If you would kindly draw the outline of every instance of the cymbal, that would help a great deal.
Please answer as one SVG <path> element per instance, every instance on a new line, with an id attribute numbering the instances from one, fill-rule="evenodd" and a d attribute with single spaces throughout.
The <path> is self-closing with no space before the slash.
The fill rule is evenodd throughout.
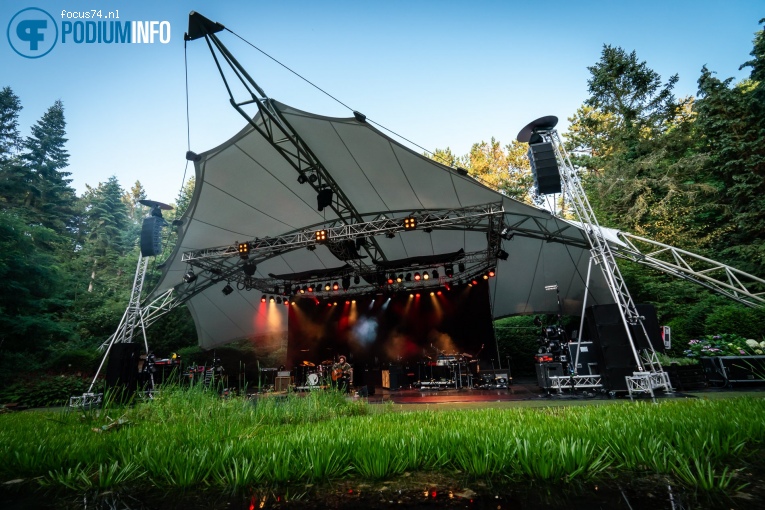
<path id="1" fill-rule="evenodd" d="M 332 360 L 326 360 L 321 362 L 321 365 L 330 365 L 334 364 Z"/>
<path id="2" fill-rule="evenodd" d="M 312 367 L 316 365 L 315 364 L 309 361 L 303 361 L 302 364 L 304 366 L 308 366 Z"/>
<path id="3" fill-rule="evenodd" d="M 468 358 L 472 358 L 473 356 L 468 353 L 462 353 L 461 355 L 464 357 Z"/>

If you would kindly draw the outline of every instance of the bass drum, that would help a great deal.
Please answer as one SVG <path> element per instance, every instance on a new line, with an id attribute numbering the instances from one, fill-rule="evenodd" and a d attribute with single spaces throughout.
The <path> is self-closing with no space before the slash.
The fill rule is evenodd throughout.
<path id="1" fill-rule="evenodd" d="M 309 373 L 307 377 L 307 386 L 318 386 L 320 381 L 320 378 L 318 373 Z"/>

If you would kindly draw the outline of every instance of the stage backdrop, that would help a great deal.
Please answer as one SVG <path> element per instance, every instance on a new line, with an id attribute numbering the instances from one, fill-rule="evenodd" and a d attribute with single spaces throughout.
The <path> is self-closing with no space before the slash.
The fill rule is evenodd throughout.
<path id="1" fill-rule="evenodd" d="M 383 294 L 356 298 L 355 302 L 348 300 L 339 293 L 337 298 L 319 300 L 311 298 L 298 299 L 289 309 L 288 359 L 291 367 L 296 367 L 307 361 L 317 365 L 323 361 L 333 361 L 343 353 L 357 370 L 385 367 L 388 363 L 407 363 L 431 359 L 436 360 L 440 353 L 448 355 L 465 353 L 485 359 L 496 358 L 496 350 L 492 324 L 488 282 L 481 280 L 475 285 L 453 286 L 450 291 L 444 288 L 430 292 Z"/>

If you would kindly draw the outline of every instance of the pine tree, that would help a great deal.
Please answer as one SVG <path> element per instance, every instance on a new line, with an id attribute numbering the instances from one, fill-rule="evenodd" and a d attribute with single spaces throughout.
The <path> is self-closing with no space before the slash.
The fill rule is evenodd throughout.
<path id="1" fill-rule="evenodd" d="M 6 208 L 15 207 L 23 203 L 28 177 L 28 172 L 20 163 L 18 153 L 21 147 L 22 139 L 18 127 L 18 117 L 22 109 L 20 100 L 9 87 L 4 87 L 0 92 L 0 206 Z"/>
<path id="2" fill-rule="evenodd" d="M 65 132 L 66 125 L 63 104 L 57 100 L 31 129 L 31 136 L 27 137 L 23 143 L 23 148 L 27 151 L 21 156 L 30 174 L 29 190 L 25 199 L 25 205 L 34 211 L 35 219 L 43 225 L 63 234 L 70 229 L 76 198 L 74 191 L 69 185 L 71 181 L 69 172 L 63 171 L 68 165 L 69 155 L 65 148 L 66 141 Z"/>

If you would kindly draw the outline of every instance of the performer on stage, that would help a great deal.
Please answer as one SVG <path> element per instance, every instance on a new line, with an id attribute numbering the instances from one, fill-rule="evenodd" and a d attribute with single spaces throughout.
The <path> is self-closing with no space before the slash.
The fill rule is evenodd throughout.
<path id="1" fill-rule="evenodd" d="M 346 362 L 346 358 L 344 355 L 340 355 L 337 362 L 332 367 L 332 380 L 346 393 L 350 392 L 350 388 L 352 381 L 352 376 L 353 370 L 350 364 Z"/>

